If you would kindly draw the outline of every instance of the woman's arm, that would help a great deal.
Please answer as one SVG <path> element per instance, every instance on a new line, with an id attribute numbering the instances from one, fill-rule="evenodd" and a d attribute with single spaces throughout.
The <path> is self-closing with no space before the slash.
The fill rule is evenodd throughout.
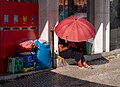
<path id="1" fill-rule="evenodd" d="M 73 42 L 69 42 L 69 45 L 68 46 L 72 48 L 77 48 L 77 45 Z"/>
<path id="2" fill-rule="evenodd" d="M 68 47 L 65 47 L 61 44 L 59 44 L 58 47 L 59 51 L 62 52 L 68 50 Z"/>

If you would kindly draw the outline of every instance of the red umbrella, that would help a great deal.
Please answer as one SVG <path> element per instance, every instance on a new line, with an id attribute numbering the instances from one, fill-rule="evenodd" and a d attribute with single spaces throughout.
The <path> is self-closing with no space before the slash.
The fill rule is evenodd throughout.
<path id="1" fill-rule="evenodd" d="M 93 25 L 85 19 L 80 17 L 75 16 L 72 16 L 68 17 L 62 20 L 55 28 L 55 32 L 57 36 L 65 40 L 74 42 L 78 42 L 87 41 L 89 39 L 94 37 L 96 33 L 96 31 Z"/>

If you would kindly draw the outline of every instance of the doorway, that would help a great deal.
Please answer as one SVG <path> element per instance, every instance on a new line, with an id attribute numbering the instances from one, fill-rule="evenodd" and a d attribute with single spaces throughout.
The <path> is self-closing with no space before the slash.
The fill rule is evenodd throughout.
<path id="1" fill-rule="evenodd" d="M 120 1 L 118 0 L 110 0 L 110 36 L 111 34 L 110 39 L 111 39 L 110 42 L 110 50 L 119 49 L 120 47 Z"/>
<path id="2" fill-rule="evenodd" d="M 72 15 L 79 16 L 83 18 L 87 19 L 88 7 L 87 3 L 88 5 L 87 0 L 59 0 L 59 21 L 63 20 L 63 19 Z"/>

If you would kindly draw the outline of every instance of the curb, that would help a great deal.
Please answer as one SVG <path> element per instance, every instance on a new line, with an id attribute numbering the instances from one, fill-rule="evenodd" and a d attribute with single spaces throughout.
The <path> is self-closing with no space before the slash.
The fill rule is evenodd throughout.
<path id="1" fill-rule="evenodd" d="M 12 80 L 18 78 L 22 76 L 31 75 L 37 73 L 46 72 L 52 70 L 52 68 L 43 70 L 36 71 L 32 71 L 24 73 L 19 73 L 13 74 L 9 74 L 1 76 L 0 77 L 0 81 L 7 80 Z"/>
<path id="2" fill-rule="evenodd" d="M 109 52 L 97 53 L 98 54 L 86 55 L 84 56 L 86 60 L 86 61 L 90 61 L 100 58 L 104 57 L 105 58 L 109 58 L 107 59 L 112 58 L 116 58 L 114 57 L 120 58 L 120 49 L 115 49 L 117 50 L 113 50 Z"/>

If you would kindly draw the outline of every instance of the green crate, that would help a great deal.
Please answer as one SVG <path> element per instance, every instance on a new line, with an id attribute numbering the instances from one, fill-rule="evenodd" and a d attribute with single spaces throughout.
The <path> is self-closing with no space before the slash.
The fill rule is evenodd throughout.
<path id="1" fill-rule="evenodd" d="M 9 58 L 8 61 L 8 72 L 12 73 L 16 73 L 23 72 L 23 68 L 24 60 L 22 57 L 17 57 L 13 58 Z"/>
<path id="2" fill-rule="evenodd" d="M 86 50 L 87 54 L 91 54 L 92 52 L 92 43 L 88 42 L 86 42 Z"/>

